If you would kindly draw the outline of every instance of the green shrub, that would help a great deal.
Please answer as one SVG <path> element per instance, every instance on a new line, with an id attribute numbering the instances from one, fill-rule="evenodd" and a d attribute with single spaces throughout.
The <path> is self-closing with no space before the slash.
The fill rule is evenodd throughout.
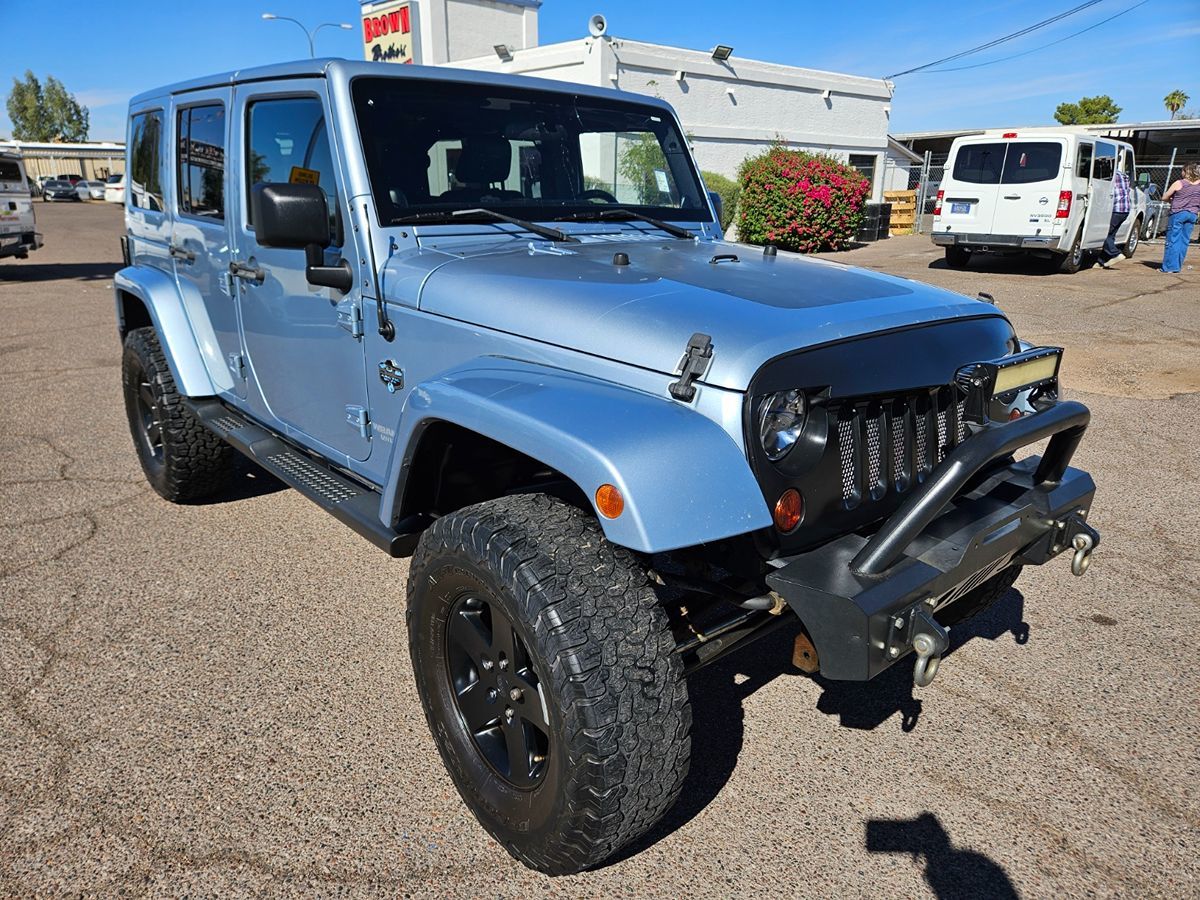
<path id="1" fill-rule="evenodd" d="M 733 220 L 740 192 L 740 188 L 737 182 L 717 173 L 709 171 L 702 171 L 701 174 L 707 190 L 715 191 L 722 199 L 722 212 L 720 222 L 722 229 L 727 229 Z"/>
<path id="2" fill-rule="evenodd" d="M 802 252 L 844 249 L 854 238 L 861 225 L 864 205 L 871 189 L 870 181 L 856 170 L 830 156 L 791 150 L 781 146 L 775 146 L 761 154 L 746 158 L 739 169 L 740 199 L 736 221 L 739 240 L 755 244 L 772 243 L 781 249 Z"/>

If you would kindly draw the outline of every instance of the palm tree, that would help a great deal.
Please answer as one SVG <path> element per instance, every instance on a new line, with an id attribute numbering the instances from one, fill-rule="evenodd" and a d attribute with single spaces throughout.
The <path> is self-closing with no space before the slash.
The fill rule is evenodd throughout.
<path id="1" fill-rule="evenodd" d="M 1170 92 L 1163 100 L 1164 104 L 1171 114 L 1171 119 L 1174 120 L 1176 113 L 1185 106 L 1190 98 L 1184 91 L 1176 89 Z"/>

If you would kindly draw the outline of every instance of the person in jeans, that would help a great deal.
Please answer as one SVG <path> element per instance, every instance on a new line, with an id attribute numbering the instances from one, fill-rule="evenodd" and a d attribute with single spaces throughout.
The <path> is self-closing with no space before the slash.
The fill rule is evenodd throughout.
<path id="1" fill-rule="evenodd" d="M 1171 200 L 1171 210 L 1166 234 L 1163 261 L 1160 271 L 1166 273 L 1178 273 L 1182 270 L 1193 228 L 1200 213 L 1200 163 L 1191 162 L 1184 166 L 1181 179 L 1173 183 L 1164 195 L 1164 200 Z"/>
<path id="2" fill-rule="evenodd" d="M 1109 269 L 1121 252 L 1116 243 L 1116 234 L 1129 215 L 1132 203 L 1132 197 L 1129 179 L 1125 172 L 1118 169 L 1113 176 L 1112 207 L 1108 233 L 1099 257 L 1099 264 L 1104 268 Z"/>

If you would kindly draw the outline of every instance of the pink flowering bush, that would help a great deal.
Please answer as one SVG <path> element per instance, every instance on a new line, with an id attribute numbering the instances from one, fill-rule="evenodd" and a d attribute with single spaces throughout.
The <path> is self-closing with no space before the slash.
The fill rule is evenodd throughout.
<path id="1" fill-rule="evenodd" d="M 864 204 L 872 189 L 869 180 L 856 170 L 829 156 L 813 154 L 775 146 L 762 154 L 745 159 L 739 170 L 740 197 L 737 213 L 737 230 L 740 241 L 756 244 L 773 244 L 781 249 L 802 252 L 844 249 L 854 238 L 861 225 Z"/>

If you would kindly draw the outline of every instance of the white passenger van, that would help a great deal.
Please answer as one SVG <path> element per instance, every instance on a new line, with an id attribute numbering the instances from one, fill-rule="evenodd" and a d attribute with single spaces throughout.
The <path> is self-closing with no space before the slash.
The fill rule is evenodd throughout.
<path id="1" fill-rule="evenodd" d="M 991 131 L 957 138 L 953 143 L 935 205 L 932 241 L 945 248 L 947 264 L 963 268 L 975 252 L 1027 253 L 1043 257 L 1062 272 L 1075 273 L 1106 240 L 1111 215 L 1114 172 L 1124 171 L 1132 188 L 1131 212 L 1115 237 L 1125 256 L 1133 256 L 1146 214 L 1146 193 L 1135 184 L 1133 147 L 1124 142 L 1060 128 L 1036 128 L 1017 131 Z"/>
<path id="2" fill-rule="evenodd" d="M 17 155 L 0 151 L 0 258 L 12 256 L 27 258 L 28 252 L 42 247 L 42 236 L 37 232 L 33 204 L 22 159 Z"/>

